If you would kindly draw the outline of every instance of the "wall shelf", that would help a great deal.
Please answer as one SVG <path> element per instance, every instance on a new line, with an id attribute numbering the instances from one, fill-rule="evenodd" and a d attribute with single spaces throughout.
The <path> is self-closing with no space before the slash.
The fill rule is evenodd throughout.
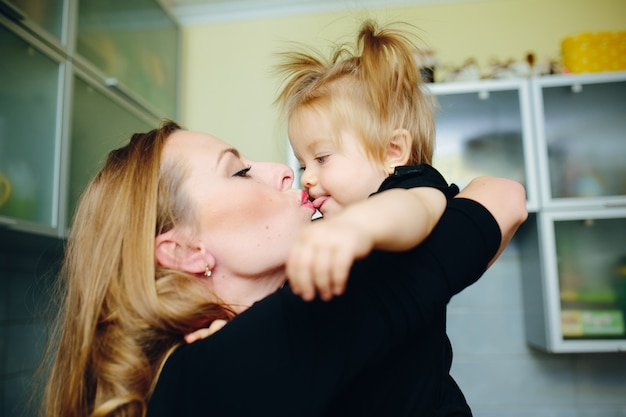
<path id="1" fill-rule="evenodd" d="M 529 219 L 515 236 L 521 246 L 527 342 L 531 345 L 553 353 L 626 351 L 626 117 L 626 71 L 594 74 L 543 76 L 526 79 L 477 81 L 429 85 L 428 90 L 435 95 L 439 104 L 436 120 L 437 146 L 433 163 L 448 180 L 462 186 L 478 175 L 492 175 L 517 180 L 526 187 Z"/>

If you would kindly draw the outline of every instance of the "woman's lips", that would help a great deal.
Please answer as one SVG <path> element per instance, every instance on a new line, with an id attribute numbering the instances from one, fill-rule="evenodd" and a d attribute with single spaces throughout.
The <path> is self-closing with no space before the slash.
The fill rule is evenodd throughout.
<path id="1" fill-rule="evenodd" d="M 315 211 L 316 209 L 314 205 L 310 200 L 308 192 L 304 190 L 302 190 L 301 195 L 301 204 L 311 209 L 311 210 Z"/>

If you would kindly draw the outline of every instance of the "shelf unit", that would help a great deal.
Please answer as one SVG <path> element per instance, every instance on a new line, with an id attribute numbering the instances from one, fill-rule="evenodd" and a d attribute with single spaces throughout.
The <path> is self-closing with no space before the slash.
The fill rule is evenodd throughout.
<path id="1" fill-rule="evenodd" d="M 531 81 L 538 159 L 542 207 L 552 210 L 592 207 L 598 208 L 626 206 L 626 145 L 624 140 L 626 135 L 626 73 L 622 72 L 593 74 L 593 75 L 565 75 L 535 78 Z"/>
<path id="2" fill-rule="evenodd" d="M 549 352 L 562 353 L 626 351 L 626 337 L 624 331 L 624 319 L 626 315 L 626 234 L 626 208 L 611 208 L 599 211 L 593 210 L 546 211 L 531 217 L 520 234 L 523 284 L 525 307 L 525 324 L 528 343 Z"/>
<path id="3" fill-rule="evenodd" d="M 437 84 L 429 84 L 428 91 L 435 95 L 438 105 L 436 113 L 436 131 L 437 143 L 432 163 L 449 181 L 453 181 L 462 188 L 473 178 L 483 175 L 503 177 L 518 181 L 525 186 L 527 194 L 527 204 L 529 211 L 536 211 L 539 206 L 536 172 L 537 173 L 531 118 L 530 86 L 526 79 L 513 79 Z"/>
<path id="4" fill-rule="evenodd" d="M 472 178 L 483 174 L 515 179 L 526 186 L 529 218 L 515 237 L 520 244 L 527 340 L 530 345 L 552 353 L 625 351 L 626 344 L 626 117 L 626 71 L 594 74 L 541 76 L 525 79 L 477 81 L 430 85 L 428 90 L 436 96 L 439 106 L 436 118 L 437 146 L 433 163 L 448 180 L 463 186 Z"/>
<path id="5" fill-rule="evenodd" d="M 135 0 L 131 2 L 118 2 L 110 0 L 0 0 L 0 33 L 3 64 L 0 73 L 0 175 L 11 183 L 9 197 L 0 202 L 0 226 L 14 230 L 62 238 L 67 235 L 76 203 L 84 187 L 103 163 L 109 151 L 128 141 L 132 133 L 153 129 L 165 118 L 178 119 L 178 67 L 180 60 L 180 27 L 171 14 L 156 0 Z"/>
<path id="6" fill-rule="evenodd" d="M 541 208 L 534 219 L 522 229 L 524 255 L 522 261 L 526 310 L 526 330 L 529 343 L 550 352 L 598 352 L 626 350 L 626 121 L 626 72 L 608 72 L 607 73 L 542 77 L 531 80 L 538 165 Z M 525 234 L 537 237 L 529 239 Z"/>

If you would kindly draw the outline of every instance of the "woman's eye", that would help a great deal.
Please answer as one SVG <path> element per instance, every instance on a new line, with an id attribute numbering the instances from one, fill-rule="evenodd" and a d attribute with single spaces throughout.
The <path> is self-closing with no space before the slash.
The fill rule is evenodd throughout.
<path id="1" fill-rule="evenodd" d="M 249 166 L 237 172 L 232 176 L 235 177 L 248 177 L 248 172 L 252 169 Z"/>

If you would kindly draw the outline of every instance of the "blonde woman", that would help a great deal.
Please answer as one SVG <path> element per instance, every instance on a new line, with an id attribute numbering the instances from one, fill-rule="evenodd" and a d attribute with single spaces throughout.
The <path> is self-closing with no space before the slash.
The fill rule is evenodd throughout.
<path id="1" fill-rule="evenodd" d="M 361 276 L 369 258 L 356 266 L 345 294 L 326 303 L 318 299 L 308 303 L 292 293 L 286 283 L 284 261 L 299 232 L 309 223 L 313 209 L 305 192 L 291 188 L 294 174 L 286 165 L 252 162 L 224 142 L 208 134 L 186 131 L 170 121 L 158 129 L 133 136 L 128 145 L 111 153 L 104 167 L 89 185 L 79 205 L 70 236 L 62 276 L 63 305 L 44 407 L 46 416 L 254 416 L 324 415 L 344 390 L 357 381 L 360 372 L 386 360 L 408 335 L 427 326 L 436 306 L 448 300 L 450 280 L 471 281 L 477 278 L 525 217 L 524 190 L 505 180 L 485 179 L 468 186 L 465 196 L 477 200 L 454 199 L 433 234 L 433 243 L 425 243 L 419 267 L 388 280 Z M 230 320 L 224 328 L 208 338 L 189 345 L 183 343 L 183 336 L 218 319 Z M 441 246 L 439 237 L 458 232 L 459 241 Z M 388 252 L 371 256 L 392 256 Z"/>

